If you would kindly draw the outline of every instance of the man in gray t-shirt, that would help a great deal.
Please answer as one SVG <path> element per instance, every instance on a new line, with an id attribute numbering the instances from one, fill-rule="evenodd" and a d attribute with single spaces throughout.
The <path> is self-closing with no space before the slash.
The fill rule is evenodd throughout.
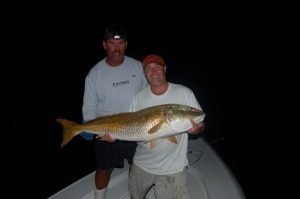
<path id="1" fill-rule="evenodd" d="M 128 43 L 125 31 L 120 27 L 116 25 L 112 25 L 105 30 L 103 42 L 103 46 L 107 56 L 95 65 L 89 72 L 85 80 L 85 86 L 82 110 L 84 122 L 87 122 L 96 118 L 96 117 L 114 114 L 122 112 L 128 112 L 130 103 L 134 95 L 143 88 L 149 85 L 144 75 L 142 64 L 141 62 L 125 55 Z M 97 170 L 95 176 L 95 198 L 105 198 L 107 188 L 111 173 L 114 168 L 120 168 L 124 167 L 124 159 L 127 159 L 128 163 L 131 164 L 136 147 L 136 142 L 116 141 L 111 143 L 97 139 L 95 150 Z M 86 132 L 79 134 L 86 139 L 89 139 L 95 135 Z"/>

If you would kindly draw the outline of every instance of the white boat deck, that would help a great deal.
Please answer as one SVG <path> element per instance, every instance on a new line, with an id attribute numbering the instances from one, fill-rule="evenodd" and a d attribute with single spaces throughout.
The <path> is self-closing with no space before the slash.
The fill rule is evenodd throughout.
<path id="1" fill-rule="evenodd" d="M 204 199 L 245 199 L 244 194 L 234 176 L 217 154 L 202 138 L 199 138 L 194 140 L 189 140 L 189 150 L 188 157 L 190 164 L 187 170 L 189 187 L 193 199 L 199 198 Z M 49 199 L 93 199 L 94 176 L 96 172 L 93 172 L 77 181 L 51 196 Z M 114 169 L 108 188 L 107 199 L 123 199 L 128 198 L 127 179 L 129 167 L 127 163 L 123 169 Z M 147 199 L 155 199 L 152 188 L 147 195 Z"/>

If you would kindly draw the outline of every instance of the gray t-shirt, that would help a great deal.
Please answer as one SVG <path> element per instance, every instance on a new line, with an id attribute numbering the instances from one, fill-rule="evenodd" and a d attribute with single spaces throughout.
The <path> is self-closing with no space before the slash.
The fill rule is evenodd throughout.
<path id="1" fill-rule="evenodd" d="M 85 87 L 82 110 L 83 114 L 83 120 L 88 121 L 94 119 L 99 116 L 109 115 L 122 112 L 128 112 L 129 106 L 131 102 L 134 95 L 143 88 L 147 87 L 148 83 L 144 75 L 143 70 L 142 63 L 135 59 L 125 56 L 124 62 L 120 66 L 112 67 L 107 64 L 104 59 L 99 62 L 91 69 L 86 77 L 85 82 Z"/>

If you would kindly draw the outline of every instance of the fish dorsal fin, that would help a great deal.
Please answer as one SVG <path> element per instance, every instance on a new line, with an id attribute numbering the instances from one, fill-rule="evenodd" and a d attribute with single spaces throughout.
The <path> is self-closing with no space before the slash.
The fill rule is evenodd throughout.
<path id="1" fill-rule="evenodd" d="M 160 122 L 154 126 L 150 129 L 149 129 L 148 133 L 151 134 L 158 132 L 161 127 L 163 123 L 164 122 Z"/>

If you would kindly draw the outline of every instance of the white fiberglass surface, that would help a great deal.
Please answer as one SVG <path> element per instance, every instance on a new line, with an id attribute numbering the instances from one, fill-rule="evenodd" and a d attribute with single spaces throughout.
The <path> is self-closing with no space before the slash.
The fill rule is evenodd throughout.
<path id="1" fill-rule="evenodd" d="M 227 166 L 209 144 L 207 144 L 202 138 L 194 140 L 190 140 L 189 143 L 188 153 L 189 165 L 187 169 L 188 182 L 192 199 L 200 198 L 203 199 L 246 199 L 238 183 Z M 94 177 L 95 173 L 93 172 L 50 197 L 50 199 L 66 199 L 70 198 L 75 199 L 92 199 L 94 195 L 93 189 L 94 185 Z M 121 169 L 114 169 L 108 188 L 107 195 L 107 199 L 121 199 L 130 198 L 128 194 L 128 175 L 129 165 L 125 163 L 125 168 Z M 153 187 L 147 195 L 147 199 L 155 199 Z"/>
<path id="2" fill-rule="evenodd" d="M 127 179 L 128 171 L 123 170 L 125 171 L 124 172 L 113 178 L 110 182 L 107 193 L 107 198 L 112 199 L 125 199 L 130 198 L 128 194 L 127 183 Z M 191 166 L 190 166 L 187 171 L 188 176 L 188 180 L 190 191 L 191 191 L 192 199 L 200 198 L 203 199 L 207 199 L 208 195 L 204 182 L 197 169 L 196 169 Z M 152 188 L 147 195 L 146 199 L 155 199 L 154 195 L 154 191 L 153 188 Z M 83 199 L 88 199 L 93 198 L 93 191 L 91 190 L 92 191 L 86 194 L 86 195 L 81 198 Z"/>

